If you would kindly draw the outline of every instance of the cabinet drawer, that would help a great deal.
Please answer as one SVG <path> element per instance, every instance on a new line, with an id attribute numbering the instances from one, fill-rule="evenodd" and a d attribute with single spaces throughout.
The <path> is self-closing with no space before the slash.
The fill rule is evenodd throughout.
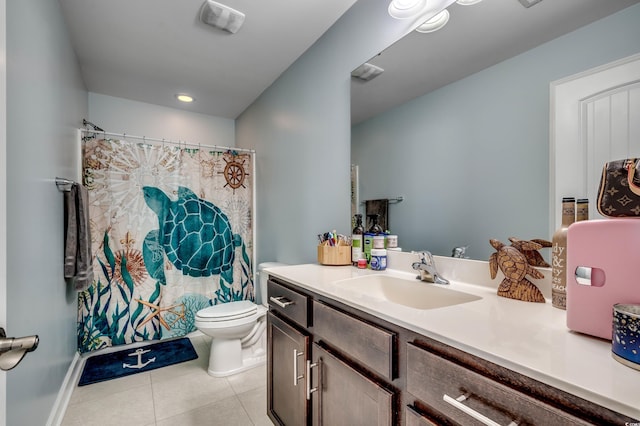
<path id="1" fill-rule="evenodd" d="M 313 301 L 314 334 L 329 344 L 335 347 L 365 366 L 388 380 L 392 380 L 397 376 L 394 359 L 394 347 L 396 334 L 341 312 L 321 303 Z"/>
<path id="2" fill-rule="evenodd" d="M 529 396 L 485 377 L 462 366 L 447 360 L 409 343 L 407 347 L 407 391 L 429 406 L 455 421 L 467 425 L 478 425 L 485 424 L 473 417 L 472 411 L 501 425 L 507 425 L 514 421 L 519 425 L 561 425 L 586 425 L 590 424 Z"/>
<path id="3" fill-rule="evenodd" d="M 305 295 L 289 288 L 269 278 L 268 283 L 268 289 L 269 305 L 272 310 L 280 313 L 305 328 L 310 325 L 309 316 L 309 298 Z"/>

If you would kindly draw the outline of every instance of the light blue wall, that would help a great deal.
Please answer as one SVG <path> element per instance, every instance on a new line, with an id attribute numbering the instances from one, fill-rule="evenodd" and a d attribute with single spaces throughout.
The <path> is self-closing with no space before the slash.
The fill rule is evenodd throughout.
<path id="1" fill-rule="evenodd" d="M 45 425 L 76 348 L 76 293 L 63 280 L 63 194 L 56 189 L 54 181 L 55 176 L 74 177 L 76 172 L 76 131 L 87 112 L 87 96 L 58 3 L 50 0 L 6 1 L 7 78 L 7 328 L 9 335 L 16 336 L 39 334 L 41 343 L 36 351 L 27 355 L 20 365 L 7 373 L 7 425 Z"/>
<path id="2" fill-rule="evenodd" d="M 94 93 L 89 93 L 89 121 L 109 132 L 139 136 L 198 144 L 198 143 L 228 147 L 235 147 L 235 120 L 217 117 L 176 108 L 171 108 Z"/>
<path id="3" fill-rule="evenodd" d="M 468 244 L 471 257 L 486 260 L 493 250 L 487 242 L 490 237 L 506 241 L 509 236 L 549 239 L 549 88 L 550 82 L 602 64 L 640 52 L 640 5 L 636 5 L 422 97 L 416 99 L 352 128 L 352 161 L 360 167 L 361 199 L 372 199 L 403 195 L 406 201 L 390 207 L 390 227 L 399 237 L 399 244 L 406 249 L 427 249 L 439 254 L 450 255 L 453 246 Z"/>
<path id="4" fill-rule="evenodd" d="M 360 0 L 317 42 L 300 58 L 250 107 L 236 121 L 236 142 L 238 147 L 253 148 L 257 150 L 257 227 L 258 261 L 279 261 L 289 263 L 316 262 L 317 234 L 335 229 L 343 233 L 350 233 L 350 71 L 405 34 L 409 23 L 391 19 L 387 13 L 388 0 Z"/>

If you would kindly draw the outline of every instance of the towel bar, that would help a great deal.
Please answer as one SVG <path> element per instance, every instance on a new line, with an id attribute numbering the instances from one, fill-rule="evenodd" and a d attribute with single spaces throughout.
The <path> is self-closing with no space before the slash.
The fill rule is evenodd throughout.
<path id="1" fill-rule="evenodd" d="M 67 192 L 70 190 L 70 186 L 76 183 L 72 180 L 56 177 L 55 180 L 56 185 L 59 191 Z"/>
<path id="2" fill-rule="evenodd" d="M 390 204 L 393 203 L 398 203 L 403 201 L 404 197 L 403 196 L 399 196 L 395 198 L 389 198 L 388 201 Z M 361 201 L 360 204 L 366 204 L 366 199 L 365 201 Z"/>

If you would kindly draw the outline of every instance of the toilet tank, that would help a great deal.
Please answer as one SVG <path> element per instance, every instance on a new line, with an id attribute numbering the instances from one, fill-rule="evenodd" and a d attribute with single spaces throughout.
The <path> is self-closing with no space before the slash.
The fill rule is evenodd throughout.
<path id="1" fill-rule="evenodd" d="M 258 281 L 259 285 L 257 291 L 256 302 L 268 307 L 267 291 L 268 273 L 264 272 L 264 269 L 273 267 L 284 266 L 288 265 L 284 263 L 274 262 L 265 262 L 258 265 Z"/>

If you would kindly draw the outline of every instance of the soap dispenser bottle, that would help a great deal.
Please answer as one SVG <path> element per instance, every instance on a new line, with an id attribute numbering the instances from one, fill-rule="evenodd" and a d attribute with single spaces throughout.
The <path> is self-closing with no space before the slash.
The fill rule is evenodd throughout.
<path id="1" fill-rule="evenodd" d="M 362 225 L 362 214 L 355 214 L 356 226 L 353 228 L 351 242 L 352 266 L 358 266 L 358 262 L 361 257 L 363 257 L 363 246 L 364 228 Z"/>
<path id="2" fill-rule="evenodd" d="M 566 268 L 567 250 L 567 232 L 570 225 L 575 222 L 575 197 L 564 197 L 562 200 L 562 226 L 553 234 L 552 241 L 552 305 L 557 308 L 562 309 L 566 309 L 566 294 L 567 272 Z"/>
<path id="3" fill-rule="evenodd" d="M 372 220 L 372 225 L 368 231 L 368 233 L 375 235 L 381 234 L 385 232 L 384 231 L 380 225 L 378 223 L 380 214 L 371 214 L 367 216 Z"/>
<path id="4" fill-rule="evenodd" d="M 374 237 L 384 232 L 381 227 L 378 223 L 379 218 L 379 214 L 370 214 L 366 216 L 372 221 L 372 225 L 364 235 L 363 242 L 363 252 L 369 266 L 371 262 L 371 251 L 374 247 L 373 248 L 374 241 Z"/>

